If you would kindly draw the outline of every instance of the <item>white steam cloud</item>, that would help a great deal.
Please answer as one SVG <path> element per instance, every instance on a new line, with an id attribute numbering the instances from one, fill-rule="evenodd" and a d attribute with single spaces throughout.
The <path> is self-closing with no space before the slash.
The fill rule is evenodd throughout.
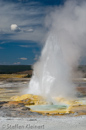
<path id="1" fill-rule="evenodd" d="M 84 53 L 85 52 L 84 48 L 86 47 L 86 2 L 84 1 L 80 3 L 72 1 L 66 1 L 64 5 L 59 7 L 56 7 L 46 18 L 46 27 L 49 28 L 48 39 L 47 37 L 46 43 L 43 49 L 41 56 L 39 60 L 34 66 L 34 72 L 31 80 L 29 85 L 29 89 L 28 93 L 36 94 L 38 95 L 42 95 L 46 97 L 60 96 L 65 97 L 69 96 L 68 97 L 72 96 L 72 98 L 75 94 L 75 90 L 74 88 L 75 86 L 72 81 L 72 74 L 77 66 L 78 66 L 80 59 Z"/>
<path id="2" fill-rule="evenodd" d="M 53 31 L 57 37 L 58 41 L 60 45 L 65 59 L 68 64 L 71 68 L 73 68 L 77 66 L 79 62 L 81 57 L 86 50 L 84 50 L 84 48 L 86 45 L 86 3 L 85 1 L 79 4 L 78 2 L 71 1 L 67 1 L 64 5 L 64 6 L 57 8 L 52 12 L 51 13 L 46 19 L 46 26 L 48 27 L 52 26 L 50 30 L 51 32 Z M 50 21 L 52 22 L 49 22 Z"/>

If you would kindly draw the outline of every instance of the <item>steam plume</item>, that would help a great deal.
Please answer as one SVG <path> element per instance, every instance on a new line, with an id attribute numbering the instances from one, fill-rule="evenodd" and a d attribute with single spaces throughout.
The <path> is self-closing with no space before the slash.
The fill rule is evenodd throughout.
<path id="1" fill-rule="evenodd" d="M 75 92 L 74 86 L 75 86 L 72 81 L 72 74 L 75 68 L 78 66 L 80 59 L 84 53 L 84 48 L 86 45 L 86 2 L 84 1 L 81 3 L 76 2 L 72 1 L 66 1 L 64 5 L 59 7 L 56 7 L 46 18 L 46 26 L 49 30 L 47 39 L 44 47 L 38 62 L 34 65 L 34 72 L 31 80 L 29 85 L 29 89 L 28 93 L 29 93 L 51 97 L 56 96 L 60 96 L 67 97 L 74 96 Z"/>

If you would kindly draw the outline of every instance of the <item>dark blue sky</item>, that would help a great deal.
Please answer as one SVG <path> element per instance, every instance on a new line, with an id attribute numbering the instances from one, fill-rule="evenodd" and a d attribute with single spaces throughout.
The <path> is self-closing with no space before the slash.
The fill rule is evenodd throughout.
<path id="1" fill-rule="evenodd" d="M 0 64 L 6 65 L 13 64 L 32 64 L 35 62 L 36 62 L 40 55 L 41 49 L 43 45 L 43 36 L 44 38 L 47 31 L 47 30 L 44 25 L 44 21 L 46 14 L 46 12 L 47 8 L 57 6 L 63 4 L 63 0 L 1 0 L 0 3 L 0 16 L 2 20 L 0 22 Z M 21 30 L 19 32 L 11 30 L 10 27 L 13 24 L 17 24 L 20 29 L 21 27 Z M 30 29 L 32 29 L 32 31 L 27 31 Z"/>
<path id="2" fill-rule="evenodd" d="M 54 5 L 58 5 L 63 4 L 65 0 L 3 0 L 3 1 L 8 2 L 21 3 L 25 4 L 23 3 L 35 2 L 39 2 L 39 3 L 43 5 L 41 6 L 45 5 L 43 6 L 49 6 L 49 5 L 53 6 Z"/>
<path id="3" fill-rule="evenodd" d="M 1 0 L 0 3 L 0 64 L 3 65 L 7 65 L 11 64 L 13 65 L 22 64 L 26 65 L 28 64 L 32 64 L 35 62 L 36 62 L 40 55 L 42 47 L 44 44 L 44 40 L 46 36 L 47 32 L 47 28 L 45 27 L 45 23 L 46 13 L 47 15 L 50 11 L 52 7 L 52 9 L 55 7 L 64 4 L 64 1 L 66 0 Z M 12 23 L 13 24 L 19 25 L 18 26 L 16 30 L 12 30 L 11 27 Z M 85 62 L 83 58 L 82 60 L 82 64 L 85 64 Z"/>

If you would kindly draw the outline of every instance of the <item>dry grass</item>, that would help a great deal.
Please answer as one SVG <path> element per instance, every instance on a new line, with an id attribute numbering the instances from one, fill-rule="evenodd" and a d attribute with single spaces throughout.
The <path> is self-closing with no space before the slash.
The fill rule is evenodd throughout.
<path id="1" fill-rule="evenodd" d="M 26 74 L 0 74 L 0 79 L 4 79 L 15 78 L 23 78 L 28 75 Z"/>

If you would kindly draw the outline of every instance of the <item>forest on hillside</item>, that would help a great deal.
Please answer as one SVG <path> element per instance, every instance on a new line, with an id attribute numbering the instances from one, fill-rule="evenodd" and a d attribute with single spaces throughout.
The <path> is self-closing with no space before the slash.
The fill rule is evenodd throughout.
<path id="1" fill-rule="evenodd" d="M 30 65 L 0 65 L 0 74 L 11 74 L 15 73 L 20 72 L 31 70 L 32 70 L 32 66 Z"/>

